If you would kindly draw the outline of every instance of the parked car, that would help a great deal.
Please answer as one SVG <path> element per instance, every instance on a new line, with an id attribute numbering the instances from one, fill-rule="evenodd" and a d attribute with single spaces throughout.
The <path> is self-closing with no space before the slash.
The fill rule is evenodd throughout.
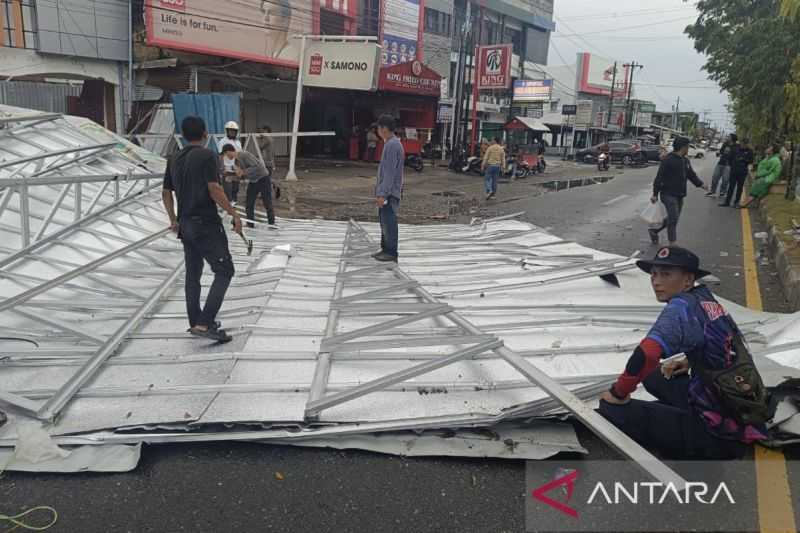
<path id="1" fill-rule="evenodd" d="M 688 157 L 697 159 L 704 158 L 706 154 L 706 150 L 703 148 L 694 144 L 690 144 L 689 148 Z"/>
<path id="2" fill-rule="evenodd" d="M 662 150 L 660 145 L 656 144 L 642 144 L 642 150 L 646 157 L 647 161 L 651 161 L 660 162 Z"/>
<path id="3" fill-rule="evenodd" d="M 625 165 L 644 162 L 647 160 L 647 155 L 643 152 L 642 147 L 637 141 L 619 140 L 617 141 L 612 141 L 608 143 L 610 150 L 612 162 L 620 162 Z M 600 152 L 598 148 L 602 145 L 596 145 L 589 148 L 578 151 L 575 157 L 577 162 L 595 163 Z"/>

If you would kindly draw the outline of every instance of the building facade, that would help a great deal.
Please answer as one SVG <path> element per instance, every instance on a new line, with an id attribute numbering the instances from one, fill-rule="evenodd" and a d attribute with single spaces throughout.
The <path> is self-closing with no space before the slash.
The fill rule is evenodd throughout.
<path id="1" fill-rule="evenodd" d="M 0 103 L 48 111 L 65 112 L 87 117 L 113 130 L 122 131 L 129 111 L 128 80 L 131 62 L 130 49 L 130 0 L 0 0 L 0 77 L 5 85 L 0 91 Z M 29 83 L 28 90 L 20 90 L 20 84 L 12 85 L 13 81 Z"/>

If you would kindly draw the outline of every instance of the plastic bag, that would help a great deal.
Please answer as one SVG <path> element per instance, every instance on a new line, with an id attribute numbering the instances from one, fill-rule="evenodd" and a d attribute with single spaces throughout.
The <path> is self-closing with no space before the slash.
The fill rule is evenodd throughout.
<path id="1" fill-rule="evenodd" d="M 660 226 L 667 217 L 667 211 L 662 202 L 659 201 L 655 203 L 649 202 L 640 214 L 641 219 L 651 226 Z"/>

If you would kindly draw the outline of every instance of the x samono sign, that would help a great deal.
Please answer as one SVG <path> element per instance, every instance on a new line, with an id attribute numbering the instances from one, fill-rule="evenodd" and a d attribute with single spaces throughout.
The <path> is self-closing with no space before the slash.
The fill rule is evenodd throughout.
<path id="1" fill-rule="evenodd" d="M 380 59 L 380 47 L 375 43 L 351 42 L 319 42 L 307 42 L 304 63 L 303 84 L 307 86 L 361 90 L 375 90 L 377 85 L 378 63 Z"/>

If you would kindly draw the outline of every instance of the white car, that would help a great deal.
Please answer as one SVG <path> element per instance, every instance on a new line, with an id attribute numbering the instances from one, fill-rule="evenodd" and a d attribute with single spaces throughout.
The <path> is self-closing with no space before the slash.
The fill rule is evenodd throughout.
<path id="1" fill-rule="evenodd" d="M 703 148 L 693 144 L 690 144 L 688 153 L 688 157 L 697 159 L 704 158 L 706 154 L 706 150 Z"/>

